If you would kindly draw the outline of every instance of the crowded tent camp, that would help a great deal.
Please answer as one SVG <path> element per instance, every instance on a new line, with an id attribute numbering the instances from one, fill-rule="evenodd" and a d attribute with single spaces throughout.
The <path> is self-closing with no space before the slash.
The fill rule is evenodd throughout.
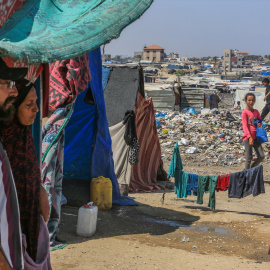
<path id="1" fill-rule="evenodd" d="M 98 1 L 4 0 L 0 4 L 0 263 L 0 269 L 19 270 L 86 269 L 178 269 L 182 268 L 205 269 L 269 269 L 270 245 L 268 197 L 270 178 L 269 174 L 270 152 L 270 84 L 270 55 L 258 56 L 236 49 L 224 49 L 222 57 L 180 57 L 176 51 L 170 52 L 161 36 L 158 43 L 142 44 L 140 52 L 134 52 L 134 57 L 107 54 L 107 44 L 132 28 L 128 27 L 159 6 L 152 0 L 102 0 Z"/>

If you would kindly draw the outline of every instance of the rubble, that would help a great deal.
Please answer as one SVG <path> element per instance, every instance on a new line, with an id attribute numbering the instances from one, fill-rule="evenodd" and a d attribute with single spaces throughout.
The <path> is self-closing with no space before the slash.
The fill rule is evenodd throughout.
<path id="1" fill-rule="evenodd" d="M 177 111 L 173 111 L 165 113 L 157 111 L 156 118 L 159 123 L 158 132 L 164 160 L 170 161 L 175 143 L 178 142 L 179 148 L 183 163 L 187 165 L 191 163 L 198 163 L 197 166 L 237 166 L 245 163 L 245 153 L 242 138 L 243 134 L 241 120 L 241 111 L 232 108 L 230 111 L 223 109 L 204 110 L 203 114 L 189 114 L 184 111 L 181 113 Z M 270 159 L 269 155 L 270 143 L 265 143 L 262 145 L 265 152 L 265 159 L 262 163 L 268 163 Z M 268 133 L 268 138 L 270 138 L 270 123 L 265 122 L 264 126 Z"/>

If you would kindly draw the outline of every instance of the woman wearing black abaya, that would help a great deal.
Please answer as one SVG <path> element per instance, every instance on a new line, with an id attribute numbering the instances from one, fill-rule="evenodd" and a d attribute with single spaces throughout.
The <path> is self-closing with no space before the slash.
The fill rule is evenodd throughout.
<path id="1" fill-rule="evenodd" d="M 38 244 L 41 230 L 43 230 L 43 225 L 40 229 L 40 213 L 46 222 L 47 222 L 49 215 L 49 205 L 46 191 L 44 189 L 41 185 L 41 179 L 40 170 L 37 159 L 34 146 L 31 129 L 30 125 L 34 122 L 38 109 L 36 102 L 37 97 L 34 85 L 26 80 L 24 79 L 16 86 L 18 90 L 18 96 L 15 105 L 17 113 L 13 121 L 1 123 L 0 135 L 5 149 L 9 158 L 15 182 L 18 197 L 20 212 L 20 217 L 22 233 L 25 235 L 27 246 L 26 251 L 34 263 L 36 261 L 38 254 Z M 51 269 L 50 267 L 40 268 L 43 269 Z"/>

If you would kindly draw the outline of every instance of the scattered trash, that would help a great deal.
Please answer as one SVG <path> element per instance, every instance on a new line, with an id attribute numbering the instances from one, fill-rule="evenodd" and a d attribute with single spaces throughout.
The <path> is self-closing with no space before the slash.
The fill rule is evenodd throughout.
<path id="1" fill-rule="evenodd" d="M 184 235 L 182 238 L 182 242 L 184 243 L 185 242 L 189 242 L 189 238 Z"/>
<path id="2" fill-rule="evenodd" d="M 175 111 L 169 112 L 157 112 L 159 123 L 161 127 L 158 131 L 162 151 L 165 155 L 163 160 L 170 160 L 174 145 L 178 142 L 183 162 L 197 162 L 199 166 L 236 166 L 245 162 L 245 155 L 244 146 L 242 140 L 243 130 L 242 132 L 241 115 L 237 110 L 233 108 L 229 111 L 225 109 L 209 109 L 203 108 L 200 115 L 194 114 L 187 114 L 187 109 L 180 113 Z M 269 162 L 270 158 L 269 152 L 270 148 L 270 143 L 263 143 L 263 148 L 265 152 L 265 159 L 263 163 Z M 264 127 L 267 132 L 268 138 L 270 138 L 270 122 L 264 120 Z"/>
<path id="3" fill-rule="evenodd" d="M 161 124 L 160 121 L 156 120 L 156 125 L 157 129 L 160 129 L 161 128 Z"/>
<path id="4" fill-rule="evenodd" d="M 190 141 L 184 138 L 181 138 L 181 144 L 186 146 L 190 144 Z"/>
<path id="5" fill-rule="evenodd" d="M 168 132 L 168 130 L 164 128 L 165 129 L 162 129 L 163 134 L 167 134 Z"/>
<path id="6" fill-rule="evenodd" d="M 200 151 L 195 147 L 189 147 L 185 152 L 185 153 L 189 153 L 194 154 L 192 153 L 197 153 Z"/>

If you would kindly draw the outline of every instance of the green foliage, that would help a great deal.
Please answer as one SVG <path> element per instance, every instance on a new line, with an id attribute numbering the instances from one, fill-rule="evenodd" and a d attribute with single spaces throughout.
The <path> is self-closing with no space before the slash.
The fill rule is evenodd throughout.
<path id="1" fill-rule="evenodd" d="M 184 76 L 185 74 L 185 72 L 181 70 L 178 70 L 174 73 L 178 76 Z"/>

